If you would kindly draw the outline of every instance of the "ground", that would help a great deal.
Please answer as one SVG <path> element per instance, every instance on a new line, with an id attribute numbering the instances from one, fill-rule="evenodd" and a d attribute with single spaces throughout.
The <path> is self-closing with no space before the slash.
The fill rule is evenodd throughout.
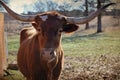
<path id="1" fill-rule="evenodd" d="M 97 32 L 96 34 L 96 19 L 91 22 L 90 25 L 91 25 L 90 29 L 86 30 L 84 30 L 84 25 L 81 25 L 79 30 L 74 33 L 65 35 L 66 34 L 63 34 L 62 43 L 65 55 L 65 58 L 64 67 L 61 74 L 60 79 L 61 80 L 120 80 L 120 44 L 120 26 L 119 26 L 116 21 L 118 21 L 112 17 L 106 16 L 108 17 L 103 17 L 103 32 L 98 34 Z M 8 59 L 8 63 L 16 63 L 16 58 L 17 52 L 19 45 L 19 35 L 10 35 L 12 36 L 8 36 L 8 48 L 9 54 Z M 8 71 L 12 74 L 14 75 L 10 76 L 6 76 L 5 79 L 6 80 L 25 80 L 25 79 L 19 71 L 9 70 Z"/>

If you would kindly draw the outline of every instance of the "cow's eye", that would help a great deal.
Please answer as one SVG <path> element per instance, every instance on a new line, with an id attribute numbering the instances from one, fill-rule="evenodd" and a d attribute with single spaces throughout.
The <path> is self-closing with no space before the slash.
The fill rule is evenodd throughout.
<path id="1" fill-rule="evenodd" d="M 61 27 L 58 31 L 61 33 L 63 30 Z"/>
<path id="2" fill-rule="evenodd" d="M 58 33 L 61 33 L 63 30 L 61 27 L 58 31 Z"/>
<path id="3" fill-rule="evenodd" d="M 38 29 L 39 32 L 42 30 Z"/>

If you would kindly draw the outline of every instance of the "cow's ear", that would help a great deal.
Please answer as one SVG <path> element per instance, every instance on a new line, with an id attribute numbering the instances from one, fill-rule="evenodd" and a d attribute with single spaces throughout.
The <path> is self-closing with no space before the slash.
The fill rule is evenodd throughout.
<path id="1" fill-rule="evenodd" d="M 35 18 L 35 22 L 37 23 L 41 23 L 42 21 L 42 20 L 39 16 L 38 14 Z"/>
<path id="2" fill-rule="evenodd" d="M 35 20 L 36 21 L 32 22 L 32 26 L 38 31 L 40 31 L 40 26 L 42 22 L 41 18 L 37 15 L 35 18 Z"/>
<path id="3" fill-rule="evenodd" d="M 63 32 L 68 33 L 70 33 L 75 31 L 80 27 L 74 24 L 65 24 L 63 27 Z"/>
<path id="4" fill-rule="evenodd" d="M 35 27 L 37 27 L 37 23 L 36 22 L 32 22 L 32 26 Z"/>
<path id="5" fill-rule="evenodd" d="M 32 26 L 38 31 L 40 31 L 40 30 L 37 23 L 36 22 L 32 22 Z"/>

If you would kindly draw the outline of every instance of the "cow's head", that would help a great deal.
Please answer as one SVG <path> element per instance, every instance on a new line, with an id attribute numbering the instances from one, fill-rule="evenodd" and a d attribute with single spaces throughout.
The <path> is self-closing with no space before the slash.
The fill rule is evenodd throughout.
<path id="1" fill-rule="evenodd" d="M 57 48 L 60 48 L 61 44 L 60 46 L 61 40 L 61 34 L 64 33 L 70 33 L 77 30 L 78 28 L 78 26 L 72 23 L 67 23 L 66 19 L 63 16 L 56 12 L 45 12 L 47 13 L 40 14 L 35 16 L 35 18 L 33 22 L 32 23 L 32 24 L 36 30 L 39 36 L 41 53 L 50 54 L 54 54 L 55 56 L 55 54 L 59 49 Z"/>

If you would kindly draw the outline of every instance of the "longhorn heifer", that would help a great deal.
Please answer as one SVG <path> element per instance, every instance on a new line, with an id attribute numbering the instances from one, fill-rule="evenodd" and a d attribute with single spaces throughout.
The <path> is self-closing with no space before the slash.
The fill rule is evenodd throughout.
<path id="1" fill-rule="evenodd" d="M 61 44 L 61 34 L 62 32 L 69 33 L 77 30 L 78 28 L 79 27 L 75 24 L 84 24 L 90 21 L 100 14 L 104 9 L 110 5 L 114 4 L 112 3 L 108 4 L 104 6 L 98 10 L 87 17 L 83 18 L 68 17 L 60 14 L 56 12 L 46 12 L 42 14 L 34 15 L 24 15 L 26 16 L 20 15 L 14 12 L 8 7 L 7 7 L 5 3 L 0 0 L 0 3 L 7 11 L 12 17 L 18 20 L 28 22 L 32 22 L 33 27 L 24 29 L 21 31 L 20 38 L 20 46 L 17 57 L 17 61 L 18 63 L 19 69 L 24 76 L 25 76 L 27 80 L 58 80 L 60 75 L 63 64 L 64 57 L 63 56 L 63 50 Z"/>

